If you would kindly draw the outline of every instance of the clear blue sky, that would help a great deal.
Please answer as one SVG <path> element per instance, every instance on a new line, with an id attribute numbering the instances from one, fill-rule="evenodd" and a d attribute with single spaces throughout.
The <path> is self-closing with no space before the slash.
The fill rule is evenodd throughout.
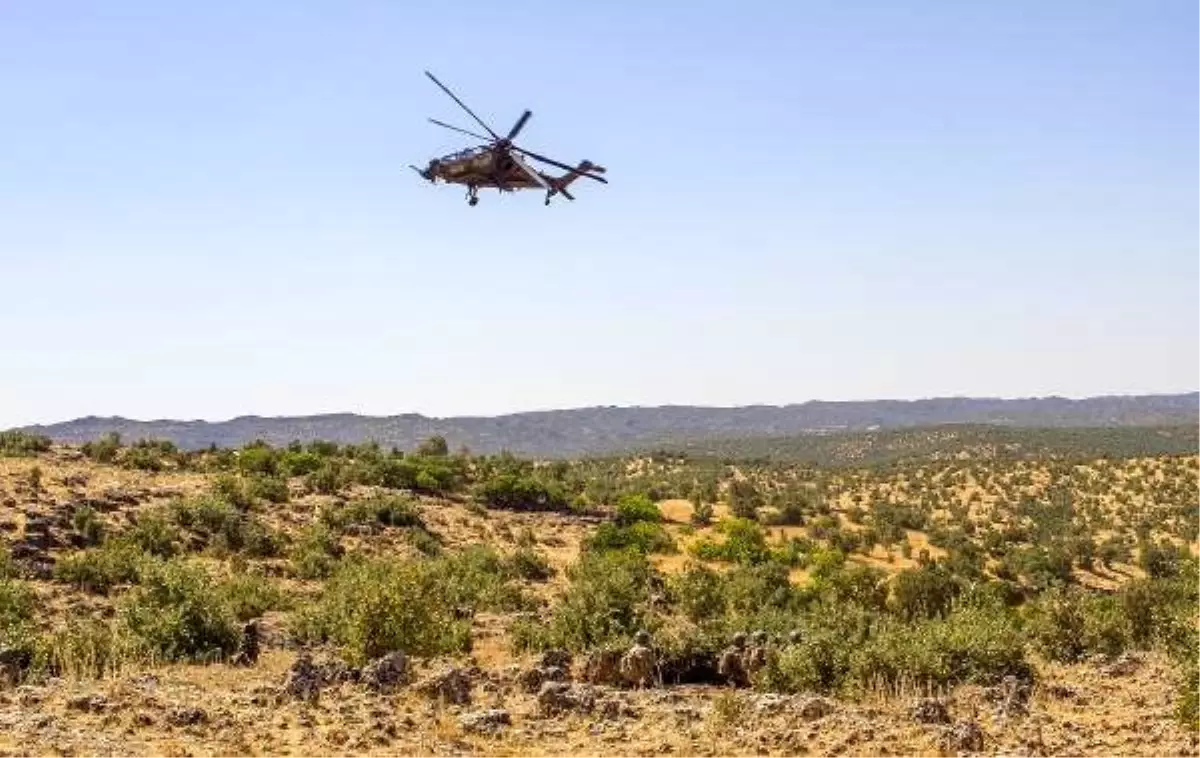
<path id="1" fill-rule="evenodd" d="M 672 3 L 132 2 L 76 3 L 29 0 L 0 4 L 0 427 L 91 414 L 205 419 L 323 412 L 481 414 L 598 404 L 737 404 L 958 395 L 1014 396 L 1193 391 L 1200 384 L 1196 2 L 708 2 Z M 421 74 L 429 68 L 501 132 L 527 107 L 535 112 L 518 143 L 570 163 L 587 157 L 608 167 L 609 186 L 580 180 L 576 202 L 543 206 L 540 194 L 484 195 L 469 209 L 459 187 L 426 185 L 406 167 L 470 143 L 425 121 L 430 116 L 470 127 L 469 118 Z"/>

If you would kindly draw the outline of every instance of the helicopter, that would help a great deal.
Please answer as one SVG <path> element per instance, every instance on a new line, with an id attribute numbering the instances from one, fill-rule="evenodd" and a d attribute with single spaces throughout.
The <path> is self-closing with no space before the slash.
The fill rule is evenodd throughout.
<path id="1" fill-rule="evenodd" d="M 585 177 L 607 184 L 608 180 L 598 174 L 607 172 L 605 168 L 585 159 L 574 167 L 514 145 L 513 141 L 533 114 L 526 109 L 504 137 L 499 135 L 429 71 L 424 71 L 426 75 L 482 127 L 490 137 L 430 118 L 431 123 L 482 140 L 484 144 L 432 159 L 424 170 L 409 164 L 422 178 L 432 183 L 439 181 L 467 186 L 467 204 L 476 206 L 479 188 L 494 188 L 502 192 L 541 188 L 546 191 L 545 205 L 549 205 L 552 197 L 559 194 L 573 201 L 575 197 L 566 189 L 579 178 Z M 530 166 L 526 158 L 563 169 L 565 173 L 555 176 Z"/>

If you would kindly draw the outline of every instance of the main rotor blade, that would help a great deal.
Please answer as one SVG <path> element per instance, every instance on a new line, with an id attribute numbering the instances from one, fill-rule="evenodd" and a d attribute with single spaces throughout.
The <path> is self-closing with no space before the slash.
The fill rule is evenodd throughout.
<path id="1" fill-rule="evenodd" d="M 499 141 L 500 137 L 488 125 L 473 112 L 452 92 L 435 77 L 429 71 L 425 71 L 424 73 L 470 115 L 495 139 Z"/>
<path id="2" fill-rule="evenodd" d="M 525 110 L 524 112 L 506 136 L 506 139 L 511 142 L 522 129 L 532 114 L 530 110 Z"/>
<path id="3" fill-rule="evenodd" d="M 430 118 L 429 121 L 435 124 L 451 130 L 456 131 L 486 142 L 490 139 L 471 131 L 458 127 Z"/>
<path id="4" fill-rule="evenodd" d="M 608 184 L 607 179 L 597 175 L 589 173 L 585 171 L 581 171 L 576 167 L 551 159 L 545 157 L 524 149 L 513 146 L 512 149 L 521 153 L 529 157 L 591 179 Z"/>

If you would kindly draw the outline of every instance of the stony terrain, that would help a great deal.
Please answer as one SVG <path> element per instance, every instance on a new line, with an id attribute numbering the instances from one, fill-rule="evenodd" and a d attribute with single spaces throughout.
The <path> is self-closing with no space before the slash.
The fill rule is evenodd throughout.
<path id="1" fill-rule="evenodd" d="M 403 457 L 368 448 L 265 448 L 186 454 L 160 443 L 60 446 L 10 434 L 0 446 L 0 529 L 7 552 L 0 584 L 0 753 L 21 754 L 955 755 L 1197 755 L 1196 718 L 1181 683 L 1197 672 L 1172 640 L 1195 633 L 1196 453 L 1088 461 L 1004 461 L 970 456 L 837 470 L 795 464 L 637 457 L 537 464 L 507 457 L 454 457 L 438 439 Z M 975 624 L 965 600 L 985 591 L 1013 594 L 1019 637 L 1004 628 L 979 631 L 999 652 L 938 625 L 943 616 Z M 732 632 L 767 629 L 764 664 L 741 686 L 719 671 Z M 868 618 L 862 651 L 805 647 L 829 642 L 822 617 L 843 612 Z M 1144 628 L 1121 620 L 1141 599 L 1152 604 Z M 645 650 L 650 682 L 636 682 L 639 645 Z M 836 658 L 847 668 L 822 674 L 811 667 Z M 911 648 L 910 632 L 932 640 Z"/>

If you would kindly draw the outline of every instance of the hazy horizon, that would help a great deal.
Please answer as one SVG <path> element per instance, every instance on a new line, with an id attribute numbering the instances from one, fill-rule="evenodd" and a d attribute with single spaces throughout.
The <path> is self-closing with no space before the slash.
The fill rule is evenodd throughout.
<path id="1" fill-rule="evenodd" d="M 1109 398 L 1168 397 L 1200 394 L 1200 389 L 1174 391 L 1129 393 L 1104 393 L 1080 396 L 1048 395 L 1012 396 L 949 395 L 905 398 L 886 397 L 837 399 L 816 398 L 774 403 L 704 404 L 677 402 L 623 405 L 600 403 L 579 406 L 539 407 L 483 414 L 453 414 L 445 415 L 424 413 L 419 410 L 402 410 L 393 412 L 367 413 L 350 410 L 276 414 L 244 413 L 223 417 L 189 417 L 185 416 L 135 417 L 119 414 L 85 414 L 68 418 L 35 421 L 8 427 L 46 426 L 89 418 L 106 419 L 120 419 L 137 423 L 170 422 L 198 422 L 218 424 L 245 418 L 275 419 L 332 416 L 355 416 L 373 418 L 382 418 L 414 415 L 433 420 L 466 419 L 474 418 L 487 419 L 526 414 L 564 412 L 597 409 L 614 409 L 697 408 L 711 410 L 726 410 L 757 407 L 781 407 L 799 406 L 814 403 L 831 403 L 918 402 L 947 400 L 1018 401 L 1059 399 L 1073 402 Z"/>
<path id="2" fill-rule="evenodd" d="M 7 106 L 0 133 L 0 268 L 3 272 L 0 428 L 94 416 L 200 420 L 322 414 L 488 416 L 559 408 L 678 405 L 728 406 L 939 397 L 1073 397 L 1191 392 L 1200 384 L 1200 213 L 1195 2 L 946 3 L 698 3 L 681 16 L 668 5 L 520 3 L 539 23 L 526 24 L 512 7 L 470 3 L 434 8 L 372 2 L 172 5 L 127 0 L 82 7 L 18 1 L 0 7 L 0 88 Z M 470 119 L 421 73 L 428 68 L 501 132 L 527 107 L 534 113 L 517 144 L 570 163 L 586 157 L 608 168 L 608 186 L 580 180 L 575 203 L 485 191 L 472 209 L 457 186 L 429 186 L 407 168 L 471 143 L 426 121 L 432 117 L 470 128 Z M 504 51 L 476 63 L 463 50 L 488 50 L 503 37 Z"/>

